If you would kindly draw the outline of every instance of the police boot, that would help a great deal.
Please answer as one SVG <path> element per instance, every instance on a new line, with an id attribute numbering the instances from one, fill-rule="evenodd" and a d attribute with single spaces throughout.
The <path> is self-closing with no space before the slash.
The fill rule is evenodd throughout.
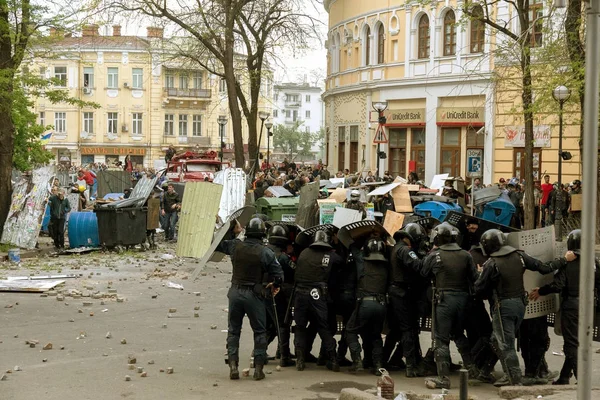
<path id="1" fill-rule="evenodd" d="M 436 363 L 437 371 L 438 375 L 437 377 L 427 378 L 426 383 L 427 388 L 434 389 L 450 389 L 450 381 L 449 377 L 450 373 L 450 363 L 446 362 L 440 362 L 442 361 Z"/>
<path id="2" fill-rule="evenodd" d="M 239 379 L 238 362 L 239 361 L 229 360 L 230 374 L 230 378 L 231 380 L 235 380 Z"/>
<path id="3" fill-rule="evenodd" d="M 555 385 L 568 385 L 570 380 L 572 367 L 572 360 L 569 358 L 565 358 L 562 368 L 560 372 L 560 375 L 558 379 L 551 384 Z"/>
<path id="4" fill-rule="evenodd" d="M 305 369 L 305 365 L 304 350 L 298 349 L 296 349 L 296 367 L 298 371 L 302 371 Z"/>
<path id="5" fill-rule="evenodd" d="M 328 361 L 328 355 L 327 355 L 322 351 L 321 350 L 317 359 L 316 364 L 318 366 L 323 366 L 327 365 Z"/>
<path id="6" fill-rule="evenodd" d="M 374 363 L 373 367 L 371 369 L 371 373 L 375 375 L 376 376 L 381 376 L 382 374 L 381 370 L 384 369 L 380 360 L 375 360 Z"/>
<path id="7" fill-rule="evenodd" d="M 340 366 L 337 360 L 336 354 L 335 350 L 333 350 L 328 352 L 328 355 L 329 359 L 326 364 L 327 368 L 335 372 L 340 372 Z"/>
<path id="8" fill-rule="evenodd" d="M 254 380 L 261 380 L 265 378 L 265 375 L 263 371 L 264 365 L 265 364 L 256 364 L 255 367 L 255 369 L 253 377 Z"/>
<path id="9" fill-rule="evenodd" d="M 349 372 L 355 372 L 360 368 L 361 364 L 361 354 L 362 353 L 358 352 L 351 351 L 352 364 L 349 369 Z"/>
<path id="10" fill-rule="evenodd" d="M 291 359 L 291 355 L 289 345 L 284 344 L 281 348 L 280 357 L 281 355 L 280 361 L 280 365 L 281 367 L 285 367 L 294 366 L 295 362 Z"/>
<path id="11" fill-rule="evenodd" d="M 494 369 L 495 364 L 497 363 L 498 359 L 495 353 L 491 353 L 488 358 L 480 369 L 477 379 L 482 382 L 487 383 L 493 384 L 496 380 L 495 376 L 492 373 Z"/>

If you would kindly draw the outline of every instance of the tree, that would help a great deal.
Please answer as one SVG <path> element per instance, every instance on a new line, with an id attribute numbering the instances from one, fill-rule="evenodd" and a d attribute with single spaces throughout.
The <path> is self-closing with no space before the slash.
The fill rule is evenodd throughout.
<path id="1" fill-rule="evenodd" d="M 514 12 L 512 17 L 517 19 L 518 27 L 515 31 L 511 30 L 511 20 L 503 20 L 504 15 L 499 15 L 498 8 L 499 2 L 495 0 L 484 0 L 477 3 L 467 1 L 463 3 L 463 13 L 473 21 L 482 23 L 490 27 L 496 39 L 495 65 L 497 69 L 498 64 L 510 67 L 517 63 L 520 75 L 521 105 L 521 111 L 525 129 L 525 200 L 524 204 L 525 212 L 525 229 L 533 229 L 534 225 L 533 163 L 533 126 L 534 120 L 531 51 L 536 44 L 537 37 L 532 37 L 533 27 L 530 20 L 530 7 L 529 0 L 505 0 Z M 539 28 L 539 20 L 535 22 L 535 27 Z M 479 5 L 483 13 L 479 12 Z"/>
<path id="2" fill-rule="evenodd" d="M 163 0 L 126 0 L 112 3 L 112 6 L 126 11 L 140 13 L 156 18 L 176 28 L 176 32 L 190 39 L 177 55 L 193 61 L 214 75 L 226 80 L 228 103 L 233 128 L 236 166 L 242 167 L 245 163 L 242 129 L 242 113 L 248 125 L 248 147 L 250 160 L 257 160 L 259 149 L 257 139 L 258 104 L 264 72 L 268 67 L 268 59 L 276 59 L 278 47 L 284 45 L 299 48 L 306 47 L 310 39 L 316 35 L 315 26 L 317 22 L 303 11 L 307 6 L 303 0 L 198 0 L 188 3 L 183 2 L 169 3 Z M 249 83 L 245 86 L 242 77 Z"/>
<path id="3" fill-rule="evenodd" d="M 20 68 L 29 51 L 35 46 L 39 48 L 49 41 L 48 36 L 43 35 L 47 27 L 61 27 L 67 31 L 75 24 L 76 20 L 81 20 L 87 9 L 80 6 L 77 0 L 62 3 L 51 0 L 0 0 L 0 232 L 2 231 L 10 206 L 12 189 L 11 184 L 11 174 L 15 149 L 16 132 L 14 119 L 16 115 L 13 111 L 18 93 L 18 81 Z M 58 91 L 49 90 L 43 93 L 39 90 L 37 94 L 48 96 L 52 102 L 55 99 L 68 99 L 67 95 Z M 93 9 L 96 5 L 89 5 Z"/>
<path id="4" fill-rule="evenodd" d="M 45 149 L 40 139 L 47 127 L 40 125 L 36 122 L 37 117 L 35 113 L 31 111 L 33 103 L 27 96 L 22 86 L 20 81 L 18 86 L 14 88 L 14 93 L 12 114 L 12 118 L 15 128 L 15 133 L 13 163 L 14 168 L 20 171 L 27 171 L 32 169 L 37 165 L 46 164 L 55 157 L 51 152 Z"/>
<path id="5" fill-rule="evenodd" d="M 313 154 L 311 149 L 314 143 L 318 140 L 319 134 L 314 134 L 301 129 L 302 121 L 296 121 L 292 126 L 280 125 L 274 126 L 273 143 L 274 149 L 280 148 L 291 163 L 296 157 L 312 156 Z"/>

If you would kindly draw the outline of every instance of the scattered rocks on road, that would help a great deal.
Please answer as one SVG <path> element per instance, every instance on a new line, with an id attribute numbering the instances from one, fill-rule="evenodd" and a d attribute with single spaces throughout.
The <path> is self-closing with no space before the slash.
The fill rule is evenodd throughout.
<path id="1" fill-rule="evenodd" d="M 51 350 L 53 347 L 52 343 L 47 343 L 43 348 L 43 350 Z"/>

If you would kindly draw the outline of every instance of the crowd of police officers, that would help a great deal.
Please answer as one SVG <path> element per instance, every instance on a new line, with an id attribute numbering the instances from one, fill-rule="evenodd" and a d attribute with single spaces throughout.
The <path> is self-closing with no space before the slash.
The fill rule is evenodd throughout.
<path id="1" fill-rule="evenodd" d="M 254 336 L 254 380 L 263 380 L 269 342 L 278 341 L 277 357 L 281 367 L 295 366 L 301 372 L 313 361 L 337 373 L 345 365 L 351 373 L 363 368 L 379 376 L 382 369 L 404 369 L 407 377 L 433 376 L 426 381 L 429 388 L 450 388 L 450 371 L 461 366 L 452 362 L 449 348 L 450 340 L 454 341 L 470 378 L 497 385 L 544 384 L 556 377 L 549 370 L 544 356 L 549 347 L 548 330 L 545 317 L 523 320 L 527 303 L 549 293 L 561 293 L 561 320 L 564 339 L 565 363 L 555 384 L 568 384 L 572 374 L 577 375 L 577 339 L 580 230 L 571 231 L 567 240 L 568 250 L 564 257 L 544 263 L 508 245 L 506 234 L 494 229 L 485 231 L 477 240 L 463 240 L 457 228 L 445 222 L 435 226 L 429 236 L 418 223 L 409 223 L 393 235 L 393 242 L 378 229 L 345 247 L 337 237 L 337 229 L 330 225 L 317 226 L 302 232 L 290 225 L 271 223 L 268 230 L 261 218 L 252 218 L 245 228 L 245 240 L 236 239 L 242 228 L 237 224 L 217 249 L 231 256 L 233 266 L 232 283 L 229 292 L 229 318 L 227 349 L 230 379 L 239 379 L 239 343 L 243 317 L 247 314 Z M 524 288 L 523 276 L 525 269 L 555 275 L 552 283 L 527 293 Z M 422 354 L 419 334 L 423 317 L 431 315 L 432 343 L 426 354 Z M 316 334 L 322 339 L 318 358 L 310 354 Z M 523 377 L 515 343 L 519 338 L 525 369 Z M 497 380 L 492 373 L 499 360 L 505 374 Z M 292 320 L 294 324 L 293 355 L 291 349 Z M 381 337 L 387 323 L 385 345 Z M 341 329 L 341 336 L 337 344 L 334 337 Z M 338 315 L 343 323 L 338 327 Z"/>

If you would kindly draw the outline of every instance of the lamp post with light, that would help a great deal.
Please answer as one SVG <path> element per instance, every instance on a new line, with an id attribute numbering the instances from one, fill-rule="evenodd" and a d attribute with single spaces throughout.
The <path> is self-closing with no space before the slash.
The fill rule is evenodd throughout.
<path id="1" fill-rule="evenodd" d="M 270 137 L 273 135 L 271 131 L 273 124 L 272 122 L 267 122 L 266 121 L 265 126 L 267 129 L 267 168 L 270 168 Z"/>
<path id="2" fill-rule="evenodd" d="M 556 232 L 557 241 L 562 241 L 562 209 L 563 205 L 562 174 L 562 161 L 563 159 L 567 160 L 571 158 L 570 152 L 562 152 L 563 126 L 563 110 L 564 104 L 569 98 L 571 94 L 570 89 L 562 85 L 555 88 L 552 93 L 553 98 L 559 103 L 559 138 L 558 161 L 558 187 L 555 199 L 554 217 L 554 221 Z"/>
<path id="3" fill-rule="evenodd" d="M 377 137 L 384 128 L 384 126 L 387 122 L 386 118 L 383 113 L 387 109 L 388 105 L 387 101 L 380 101 L 372 103 L 373 109 L 378 112 L 378 128 L 376 132 L 376 138 L 378 140 L 377 147 L 377 166 L 376 170 L 377 174 L 376 175 L 379 180 L 380 178 L 380 159 L 385 159 L 386 157 L 385 153 L 382 154 L 380 147 L 381 141 L 380 143 L 380 138 Z"/>
<path id="4" fill-rule="evenodd" d="M 220 132 L 220 155 L 221 169 L 222 167 L 223 159 L 223 155 L 225 146 L 224 139 L 224 134 L 225 126 L 227 123 L 227 118 L 225 115 L 221 115 L 218 117 L 218 121 Z"/>

